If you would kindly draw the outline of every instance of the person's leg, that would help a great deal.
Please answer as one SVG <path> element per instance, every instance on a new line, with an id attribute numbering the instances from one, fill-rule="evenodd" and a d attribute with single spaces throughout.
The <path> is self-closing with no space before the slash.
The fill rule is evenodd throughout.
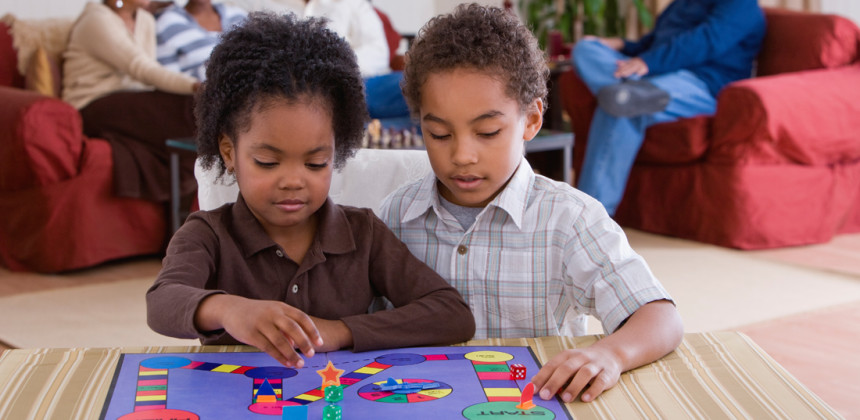
<path id="1" fill-rule="evenodd" d="M 195 133 L 195 121 L 193 113 L 193 97 L 189 95 L 179 95 L 156 91 L 117 92 L 98 99 L 80 110 L 86 135 L 107 140 L 111 145 L 114 164 L 114 187 L 116 195 L 122 197 L 141 198 L 154 201 L 168 201 L 170 197 L 169 178 L 169 154 L 165 143 L 166 139 L 192 137 Z M 180 160 L 182 174 L 181 195 L 193 193 L 197 188 L 193 173 L 194 158 L 184 158 Z"/>
<path id="2" fill-rule="evenodd" d="M 614 117 L 598 108 L 595 113 L 590 129 L 582 170 L 578 177 L 577 188 L 593 197 L 602 203 L 610 215 L 614 215 L 615 211 L 623 196 L 629 174 L 644 138 L 645 131 L 650 125 L 702 114 L 712 114 L 715 110 L 716 102 L 703 82 L 687 70 L 646 78 L 659 87 L 670 93 L 671 101 L 664 111 L 653 114 L 631 118 Z"/>
<path id="3" fill-rule="evenodd" d="M 572 61 L 578 75 L 588 87 L 591 92 L 596 95 L 599 90 L 606 86 L 616 84 L 620 82 L 614 75 L 619 60 L 630 59 L 625 55 L 612 49 L 595 40 L 583 40 L 576 43 L 572 52 Z"/>
<path id="4" fill-rule="evenodd" d="M 371 118 L 379 119 L 384 118 L 405 117 L 409 116 L 409 110 L 401 91 L 400 84 L 402 77 L 402 72 L 393 72 L 388 74 L 364 79 L 368 109 Z"/>

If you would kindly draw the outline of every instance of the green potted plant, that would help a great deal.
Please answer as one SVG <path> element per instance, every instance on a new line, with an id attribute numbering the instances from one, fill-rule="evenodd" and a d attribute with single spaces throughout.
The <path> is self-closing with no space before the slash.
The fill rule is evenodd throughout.
<path id="1" fill-rule="evenodd" d="M 604 37 L 625 37 L 625 16 L 626 6 L 632 3 L 635 7 L 637 19 L 645 28 L 650 28 L 653 23 L 653 17 L 645 5 L 643 0 L 520 0 L 519 6 L 521 16 L 535 34 L 544 49 L 548 46 L 548 34 L 558 31 L 564 43 L 574 43 L 584 35 L 594 35 Z"/>

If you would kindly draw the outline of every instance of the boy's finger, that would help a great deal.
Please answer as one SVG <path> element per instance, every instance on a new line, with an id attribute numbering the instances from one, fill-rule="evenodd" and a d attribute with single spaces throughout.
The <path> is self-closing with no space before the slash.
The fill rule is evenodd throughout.
<path id="1" fill-rule="evenodd" d="M 603 371 L 591 381 L 591 385 L 582 393 L 581 400 L 584 402 L 591 402 L 604 391 L 612 386 L 613 384 L 605 370 Z"/>
<path id="2" fill-rule="evenodd" d="M 600 374 L 602 370 L 595 364 L 590 363 L 580 367 L 569 384 L 562 392 L 561 396 L 563 401 L 568 402 L 573 401 L 576 397 L 596 376 Z"/>

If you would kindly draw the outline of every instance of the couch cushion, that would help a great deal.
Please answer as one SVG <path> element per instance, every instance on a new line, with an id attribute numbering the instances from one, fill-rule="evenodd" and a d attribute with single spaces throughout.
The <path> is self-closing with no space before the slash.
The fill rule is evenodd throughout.
<path id="1" fill-rule="evenodd" d="M 50 185 L 75 176 L 79 169 L 79 162 L 83 146 L 82 123 L 80 114 L 68 104 L 60 100 L 17 88 L 0 87 L 0 191 L 12 191 L 39 186 Z"/>
<path id="2" fill-rule="evenodd" d="M 9 32 L 10 28 L 5 22 L 0 21 L 0 86 L 19 87 L 24 87 L 24 78 L 18 71 L 18 62 L 17 53 L 13 46 L 13 38 Z"/>
<path id="3" fill-rule="evenodd" d="M 853 22 L 843 17 L 835 15 L 800 12 L 778 9 L 766 9 L 767 32 L 758 59 L 757 75 L 760 76 L 814 69 L 839 67 L 858 61 L 858 42 L 860 42 L 860 32 Z"/>

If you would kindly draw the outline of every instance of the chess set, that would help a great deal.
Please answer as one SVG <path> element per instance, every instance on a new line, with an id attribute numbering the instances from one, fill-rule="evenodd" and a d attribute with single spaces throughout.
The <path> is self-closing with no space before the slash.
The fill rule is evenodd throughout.
<path id="1" fill-rule="evenodd" d="M 528 347 L 486 347 L 424 347 L 357 353 L 342 351 L 319 354 L 306 359 L 305 367 L 297 369 L 283 367 L 264 352 L 227 353 L 122 354 L 102 412 L 102 419 L 140 420 L 145 419 L 217 419 L 221 418 L 252 419 L 347 419 L 464 418 L 469 420 L 511 418 L 572 419 L 562 403 L 556 398 L 546 401 L 533 397 L 534 387 L 527 379 L 538 371 L 539 363 Z"/>
<path id="2" fill-rule="evenodd" d="M 411 125 L 395 124 L 391 126 L 384 126 L 380 120 L 374 119 L 369 123 L 364 135 L 361 146 L 362 148 L 385 149 L 423 149 L 424 145 L 423 138 L 418 127 Z"/>

